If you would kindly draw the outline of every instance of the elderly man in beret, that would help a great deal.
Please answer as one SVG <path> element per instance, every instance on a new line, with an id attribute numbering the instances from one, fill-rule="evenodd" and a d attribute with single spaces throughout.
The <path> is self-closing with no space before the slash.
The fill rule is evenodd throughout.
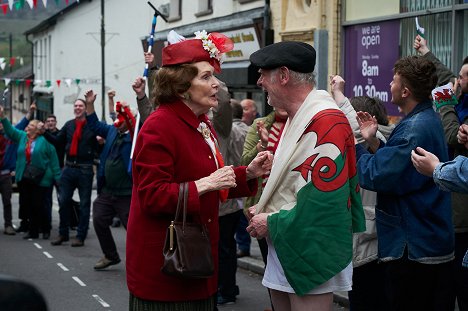
<path id="1" fill-rule="evenodd" d="M 314 71 L 316 56 L 314 48 L 306 43 L 296 42 L 280 42 L 261 49 L 250 56 L 251 63 L 259 68 L 260 77 L 257 83 L 267 94 L 269 105 L 287 110 L 288 117 L 269 178 L 258 204 L 249 209 L 250 224 L 247 230 L 252 237 L 267 238 L 269 256 L 262 284 L 270 289 L 273 305 L 276 310 L 331 310 L 334 291 L 349 291 L 352 284 L 352 233 L 365 230 L 364 217 L 359 193 L 353 133 L 345 116 L 337 106 L 329 93 L 315 88 Z"/>

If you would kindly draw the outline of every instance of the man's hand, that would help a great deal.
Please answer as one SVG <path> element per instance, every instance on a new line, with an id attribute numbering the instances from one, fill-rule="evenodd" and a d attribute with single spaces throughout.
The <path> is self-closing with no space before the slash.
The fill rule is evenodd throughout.
<path id="1" fill-rule="evenodd" d="M 334 98 L 337 103 L 341 103 L 345 98 L 344 93 L 345 80 L 340 76 L 338 75 L 334 75 L 336 76 L 330 76 L 330 82 L 332 94 Z"/>
<path id="2" fill-rule="evenodd" d="M 380 145 L 380 142 L 376 135 L 378 128 L 378 124 L 375 116 L 372 116 L 367 112 L 358 111 L 356 118 L 357 119 L 361 134 L 363 138 L 369 145 L 370 150 L 375 153 Z"/>
<path id="3" fill-rule="evenodd" d="M 457 139 L 460 144 L 463 144 L 468 150 L 468 124 L 462 124 L 459 128 L 458 134 L 457 135 Z"/>
<path id="4" fill-rule="evenodd" d="M 416 170 L 420 173 L 431 178 L 436 166 L 440 163 L 439 159 L 432 153 L 427 151 L 420 147 L 415 148 L 417 149 L 411 151 L 411 159 Z"/>
<path id="5" fill-rule="evenodd" d="M 250 219 L 250 223 L 246 230 L 252 237 L 260 239 L 266 237 L 268 234 L 268 227 L 267 220 L 268 214 L 266 213 L 261 213 L 256 215 Z"/>
<path id="6" fill-rule="evenodd" d="M 273 155 L 268 151 L 262 151 L 257 154 L 257 155 L 247 167 L 246 170 L 246 179 L 248 180 L 262 176 L 268 173 L 271 169 L 273 161 Z"/>
<path id="7" fill-rule="evenodd" d="M 414 41 L 413 46 L 416 51 L 422 55 L 424 55 L 428 53 L 430 51 L 428 47 L 427 46 L 427 40 L 422 37 L 419 35 L 417 35 Z"/>
<path id="8" fill-rule="evenodd" d="M 107 93 L 109 99 L 113 99 L 115 97 L 116 93 L 116 91 L 114 90 L 109 90 Z"/>
<path id="9" fill-rule="evenodd" d="M 89 104 L 93 105 L 95 100 L 96 100 L 97 94 L 91 89 L 89 90 L 87 90 L 84 95 L 87 105 Z"/>
<path id="10" fill-rule="evenodd" d="M 26 119 L 30 120 L 29 121 L 33 119 L 34 117 L 35 112 L 37 108 L 36 104 L 36 100 L 34 100 L 31 104 L 28 111 L 26 115 Z"/>
<path id="11" fill-rule="evenodd" d="M 137 77 L 135 81 L 133 82 L 132 87 L 137 96 L 137 99 L 142 99 L 146 96 L 145 89 L 145 79 L 144 81 L 143 77 Z"/>

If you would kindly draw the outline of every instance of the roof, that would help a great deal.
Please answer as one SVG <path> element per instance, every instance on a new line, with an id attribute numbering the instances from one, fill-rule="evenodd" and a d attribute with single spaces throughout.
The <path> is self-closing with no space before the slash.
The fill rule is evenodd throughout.
<path id="1" fill-rule="evenodd" d="M 2 77 L 3 78 L 18 79 L 26 79 L 31 78 L 33 77 L 33 73 L 30 63 L 29 65 L 23 66 L 16 70 L 9 73 L 4 74 Z"/>
<path id="2" fill-rule="evenodd" d="M 23 34 L 27 35 L 37 33 L 45 30 L 56 24 L 58 19 L 69 12 L 70 11 L 74 9 L 78 6 L 82 4 L 86 1 L 89 2 L 93 0 L 81 0 L 83 1 L 75 2 L 69 5 L 62 10 L 53 15 L 32 28 L 28 30 Z"/>

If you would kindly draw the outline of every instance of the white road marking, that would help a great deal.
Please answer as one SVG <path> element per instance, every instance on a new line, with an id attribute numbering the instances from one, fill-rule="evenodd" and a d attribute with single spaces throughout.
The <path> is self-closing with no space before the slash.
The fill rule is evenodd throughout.
<path id="1" fill-rule="evenodd" d="M 42 245 L 41 247 L 38 243 L 34 243 L 34 244 L 38 249 L 42 249 Z"/>
<path id="2" fill-rule="evenodd" d="M 62 263 L 57 263 L 58 266 L 64 271 L 69 271 L 69 269 L 65 267 Z"/>
<path id="3" fill-rule="evenodd" d="M 83 286 L 83 287 L 87 285 L 79 279 L 79 278 L 75 276 L 71 277 L 81 286 Z"/>
<path id="4" fill-rule="evenodd" d="M 93 294 L 95 295 L 92 295 L 103 307 L 108 308 L 111 306 L 107 303 L 101 298 L 97 295 Z"/>
<path id="5" fill-rule="evenodd" d="M 53 258 L 53 256 L 49 253 L 45 251 L 43 253 L 46 257 L 51 258 Z"/>

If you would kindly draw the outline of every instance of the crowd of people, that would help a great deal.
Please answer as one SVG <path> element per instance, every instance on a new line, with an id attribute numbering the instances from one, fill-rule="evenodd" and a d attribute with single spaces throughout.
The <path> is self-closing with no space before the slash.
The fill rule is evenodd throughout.
<path id="1" fill-rule="evenodd" d="M 114 102 L 115 90 L 108 93 L 111 124 L 99 120 L 94 111 L 95 91 L 89 90 L 73 106 L 74 117 L 59 130 L 52 114 L 45 121 L 33 120 L 35 104 L 24 119 L 13 127 L 0 109 L 1 128 L 0 149 L 3 159 L 0 174 L 0 192 L 3 200 L 5 235 L 26 232 L 24 239 L 50 238 L 53 187 L 57 189 L 60 217 L 58 235 L 50 244 L 57 246 L 69 241 L 75 189 L 79 195 L 78 221 L 71 247 L 83 247 L 88 233 L 92 205 L 92 220 L 103 254 L 93 269 L 100 270 L 121 262 L 110 228 L 117 217 L 127 231 L 126 248 L 127 283 L 130 293 L 129 310 L 216 310 L 217 306 L 235 303 L 240 291 L 236 281 L 237 258 L 250 255 L 251 237 L 258 241 L 266 268 L 262 283 L 268 290 L 273 310 L 330 310 L 334 291 L 349 291 L 350 310 L 454 310 L 456 300 L 460 311 L 468 310 L 468 104 L 468 57 L 464 61 L 457 78 L 431 53 L 424 38 L 417 35 L 414 42 L 415 55 L 402 58 L 395 62 L 390 86 L 391 100 L 403 115 L 398 124 L 390 124 L 384 104 L 376 98 L 361 96 L 348 99 L 344 93 L 345 80 L 339 75 L 330 77 L 330 92 L 317 89 L 314 76 L 316 50 L 303 42 L 279 42 L 260 49 L 250 56 L 251 63 L 259 69 L 258 85 L 265 93 L 272 112 L 262 118 L 257 112 L 258 103 L 251 99 L 237 100 L 231 97 L 228 87 L 214 75 L 220 72 L 221 55 L 234 47 L 226 36 L 196 32 L 194 39 L 186 39 L 171 31 L 168 37 L 169 44 L 162 50 L 162 66 L 152 73 L 154 87 L 147 97 L 144 78 L 139 77 L 133 82 L 139 118 L 126 101 Z M 164 242 L 180 200 L 180 184 L 187 184 L 186 218 L 208 228 L 214 274 L 204 278 L 177 278 L 164 272 Z M 452 82 L 459 101 L 435 111 L 431 98 L 433 88 Z M 19 227 L 14 230 L 11 211 L 12 171 L 19 188 Z M 97 181 L 97 198 L 91 202 L 94 174 Z M 145 52 L 145 61 L 152 64 L 154 57 Z"/>

